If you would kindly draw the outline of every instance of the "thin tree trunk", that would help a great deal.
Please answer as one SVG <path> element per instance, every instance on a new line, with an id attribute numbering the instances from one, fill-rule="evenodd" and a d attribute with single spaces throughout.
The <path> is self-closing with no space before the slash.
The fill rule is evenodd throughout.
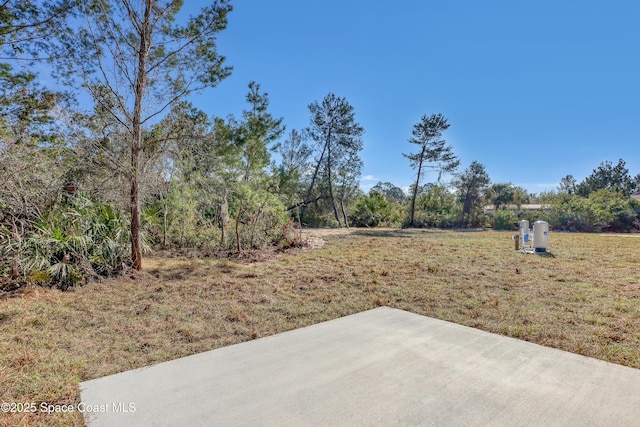
<path id="1" fill-rule="evenodd" d="M 130 190 L 131 228 L 131 251 L 133 268 L 139 271 L 142 270 L 142 255 L 139 188 L 140 164 L 140 157 L 143 150 L 142 117 L 142 103 L 147 80 L 147 66 L 148 52 L 151 41 L 150 39 L 151 27 L 150 17 L 152 0 L 146 0 L 143 25 L 140 30 L 140 40 L 138 56 L 138 68 L 135 83 L 135 98 L 132 122 L 133 128 L 131 155 Z"/>
<path id="2" fill-rule="evenodd" d="M 410 226 L 413 227 L 415 226 L 415 205 L 417 197 L 417 194 L 419 186 L 421 171 L 423 160 L 425 148 L 424 146 L 420 155 L 418 171 L 417 176 L 416 183 L 414 187 L 413 192 L 411 207 Z"/>
<path id="3" fill-rule="evenodd" d="M 226 190 L 223 197 L 223 201 L 220 208 L 220 214 L 219 212 L 220 217 L 221 237 L 221 246 L 225 249 L 226 245 L 225 231 L 229 216 L 228 213 L 228 206 Z"/>
<path id="4" fill-rule="evenodd" d="M 140 216 L 139 195 L 139 186 L 137 173 L 135 170 L 137 167 L 139 154 L 132 153 L 132 168 L 134 171 L 130 179 L 131 193 L 130 192 L 131 215 L 131 252 L 133 267 L 135 270 L 142 271 L 142 253 Z"/>
<path id="5" fill-rule="evenodd" d="M 326 151 L 327 147 L 327 143 L 325 143 L 321 156 L 316 166 L 309 189 L 301 207 L 300 216 L 304 216 L 306 205 L 309 202 L 314 185 Z M 317 203 L 317 198 L 316 201 Z"/>
<path id="6" fill-rule="evenodd" d="M 235 230 L 236 242 L 238 255 L 240 258 L 242 251 L 240 239 L 239 230 L 240 213 L 238 215 L 235 222 Z"/>
<path id="7" fill-rule="evenodd" d="M 341 207 L 341 209 L 345 225 L 346 228 L 349 228 L 348 218 L 346 213 L 344 203 L 345 201 L 344 194 L 340 201 Z"/>
<path id="8" fill-rule="evenodd" d="M 235 229 L 236 243 L 238 255 L 239 258 L 242 254 L 242 248 L 239 229 L 240 229 L 240 220 L 242 213 L 243 209 L 243 205 L 241 204 L 239 208 L 238 213 L 235 220 Z"/>
<path id="9" fill-rule="evenodd" d="M 298 207 L 298 220 L 299 230 L 300 244 L 302 244 L 302 226 L 300 213 L 300 209 Z"/>
<path id="10" fill-rule="evenodd" d="M 330 144 L 327 151 L 327 171 L 329 190 L 329 194 L 335 218 L 338 224 L 338 227 L 341 227 L 340 219 L 339 218 L 334 197 L 333 192 L 331 173 L 331 149 Z"/>
<path id="11" fill-rule="evenodd" d="M 221 247 L 224 248 L 225 248 L 225 227 L 225 223 L 223 219 L 221 218 L 220 222 L 221 226 Z"/>
<path id="12" fill-rule="evenodd" d="M 168 220 L 168 213 L 169 211 L 167 197 L 166 198 L 163 190 L 167 189 L 166 190 L 168 197 L 170 193 L 170 182 L 162 184 L 162 188 L 159 192 L 160 197 L 162 206 L 162 248 L 166 250 L 167 246 Z"/>
<path id="13" fill-rule="evenodd" d="M 168 209 L 166 201 L 167 200 L 163 200 L 163 249 L 166 249 L 167 245 L 167 223 Z"/>

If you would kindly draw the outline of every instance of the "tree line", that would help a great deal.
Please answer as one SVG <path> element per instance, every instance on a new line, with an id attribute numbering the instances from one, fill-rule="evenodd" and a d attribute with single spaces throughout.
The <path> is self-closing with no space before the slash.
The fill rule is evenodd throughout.
<path id="1" fill-rule="evenodd" d="M 475 161 L 462 171 L 453 173 L 453 179 L 447 182 L 438 181 L 417 186 L 412 184 L 408 195 L 400 188 L 388 182 L 377 184 L 356 203 L 353 224 L 367 226 L 404 226 L 450 228 L 491 228 L 499 230 L 516 230 L 520 220 L 525 219 L 531 221 L 546 220 L 554 230 L 588 232 L 640 232 L 640 201 L 630 197 L 640 190 L 640 176 L 631 177 L 624 161 L 620 159 L 615 167 L 610 161 L 603 162 L 587 177 L 579 183 L 570 176 L 563 178 L 555 191 L 542 192 L 538 194 L 529 194 L 526 189 L 509 183 L 492 183 L 484 165 Z"/>
<path id="2" fill-rule="evenodd" d="M 563 178 L 558 193 L 528 195 L 525 190 L 507 183 L 491 184 L 483 165 L 475 162 L 458 174 L 459 160 L 442 135 L 450 125 L 442 114 L 424 115 L 413 128 L 409 141 L 416 150 L 405 155 L 417 178 L 407 193 L 391 183 L 379 183 L 366 195 L 360 188 L 364 130 L 356 119 L 354 107 L 344 98 L 331 93 L 308 105 L 309 125 L 303 129 L 286 129 L 283 118 L 271 115 L 268 95 L 257 82 L 248 82 L 245 108 L 240 116 L 213 117 L 189 102 L 189 94 L 213 89 L 233 71 L 217 48 L 217 36 L 225 29 L 232 7 L 228 0 L 213 0 L 195 16 L 180 20 L 181 0 L 102 0 L 48 1 L 14 0 L 0 4 L 0 80 L 0 286 L 33 283 L 64 288 L 96 278 L 143 267 L 143 254 L 153 249 L 191 248 L 232 252 L 240 256 L 246 251 L 274 245 L 283 248 L 299 243 L 295 227 L 403 226 L 426 227 L 513 227 L 518 218 L 529 215 L 510 208 L 537 201 L 546 207 L 539 213 L 560 228 L 582 230 L 638 228 L 638 206 L 626 196 L 638 188 L 638 177 L 631 179 L 624 165 L 605 163 L 581 184 L 569 176 Z M 62 88 L 46 88 L 33 66 L 49 63 Z M 437 181 L 422 184 L 426 171 L 438 172 Z M 489 217 L 482 208 L 485 203 L 493 204 L 497 214 Z M 79 102 L 79 93 L 91 103 Z M 454 176 L 448 183 L 441 177 Z"/>

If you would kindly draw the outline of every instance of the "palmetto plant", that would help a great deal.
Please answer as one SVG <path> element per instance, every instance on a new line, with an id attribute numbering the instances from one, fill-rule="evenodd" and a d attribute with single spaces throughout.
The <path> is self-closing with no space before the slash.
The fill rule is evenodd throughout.
<path id="1" fill-rule="evenodd" d="M 104 276 L 111 275 L 123 270 L 129 263 L 129 236 L 124 219 L 116 209 L 104 203 L 94 202 L 84 196 L 75 196 L 62 202 L 37 219 L 23 236 L 7 233 L 0 246 L 1 251 L 12 255 L 15 264 L 19 266 L 23 278 L 28 282 L 57 287 L 65 289 L 91 277 L 99 275 Z"/>

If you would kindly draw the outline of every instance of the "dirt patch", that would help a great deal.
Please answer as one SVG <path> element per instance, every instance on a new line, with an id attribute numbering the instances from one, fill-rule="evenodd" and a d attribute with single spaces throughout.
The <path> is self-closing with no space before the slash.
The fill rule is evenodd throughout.
<path id="1" fill-rule="evenodd" d="M 302 238 L 305 243 L 305 247 L 309 249 L 315 249 L 322 248 L 326 242 L 325 237 L 332 236 L 345 235 L 353 233 L 356 230 L 352 228 L 342 228 L 338 229 L 304 229 L 302 232 Z"/>
<path id="2" fill-rule="evenodd" d="M 323 229 L 303 229 L 303 235 L 306 234 L 310 236 L 322 238 L 322 237 L 339 235 L 351 234 L 358 229 L 352 228 L 325 228 Z"/>

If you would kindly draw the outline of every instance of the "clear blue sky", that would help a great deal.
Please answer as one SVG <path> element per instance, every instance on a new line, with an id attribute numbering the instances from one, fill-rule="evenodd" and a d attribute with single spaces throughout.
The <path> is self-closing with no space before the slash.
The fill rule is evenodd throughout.
<path id="1" fill-rule="evenodd" d="M 365 128 L 362 187 L 366 190 L 380 179 L 406 188 L 416 176 L 401 153 L 415 149 L 408 141 L 412 126 L 425 114 L 442 113 L 452 125 L 444 135 L 462 161 L 461 170 L 475 160 L 484 164 L 493 182 L 512 182 L 534 192 L 553 189 L 564 175 L 571 174 L 580 181 L 603 161 L 624 159 L 632 175 L 640 173 L 640 3 L 636 1 L 467 1 L 455 0 L 439 1 L 399 0 L 394 3 L 358 0 L 301 1 L 297 0 L 237 1 L 229 18 L 229 26 L 219 37 L 219 50 L 234 68 L 232 76 L 192 101 L 210 115 L 242 114 L 248 82 L 255 79 L 270 96 L 272 114 L 283 118 L 288 130 L 305 128 L 309 123 L 308 104 L 332 92 L 345 98 L 354 106 L 357 120 Z M 196 4 L 188 6 L 195 14 Z M 425 183 L 436 177 L 427 176 Z"/>

